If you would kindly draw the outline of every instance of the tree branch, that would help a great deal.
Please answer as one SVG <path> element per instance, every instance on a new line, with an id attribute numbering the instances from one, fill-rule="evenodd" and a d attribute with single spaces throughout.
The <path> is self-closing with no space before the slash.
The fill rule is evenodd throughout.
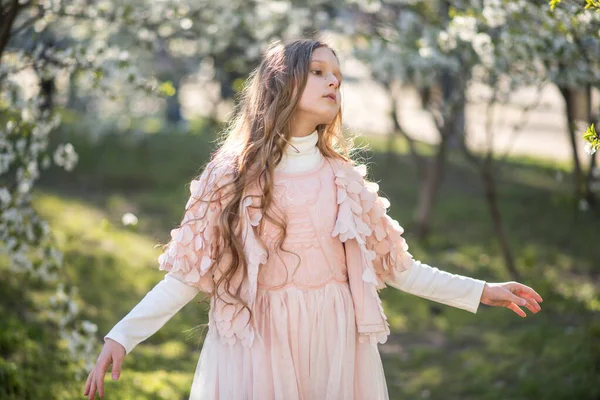
<path id="1" fill-rule="evenodd" d="M 13 0 L 8 6 L 8 10 L 0 15 L 0 60 L 2 56 L 8 42 L 11 36 L 11 30 L 20 8 L 18 0 Z"/>

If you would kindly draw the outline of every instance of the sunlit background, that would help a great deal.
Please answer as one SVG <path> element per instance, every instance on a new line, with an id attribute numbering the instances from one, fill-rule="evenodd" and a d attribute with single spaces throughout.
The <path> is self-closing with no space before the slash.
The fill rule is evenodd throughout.
<path id="1" fill-rule="evenodd" d="M 390 213 L 406 230 L 405 236 L 415 258 L 445 270 L 494 282 L 517 280 L 536 289 L 544 299 L 541 313 L 521 318 L 509 310 L 481 305 L 476 315 L 387 288 L 381 294 L 393 333 L 381 349 L 391 399 L 580 400 L 600 399 L 600 168 L 597 163 L 600 140 L 596 131 L 600 117 L 600 2 L 596 0 L 264 1 L 153 0 L 121 1 L 0 0 L 0 399 L 81 399 L 88 371 L 95 362 L 104 336 L 165 274 L 157 268 L 158 245 L 168 242 L 170 230 L 180 222 L 192 180 L 215 148 L 215 138 L 231 115 L 238 93 L 270 42 L 311 36 L 325 41 L 338 52 L 343 75 L 342 108 L 345 130 L 361 149 L 354 157 L 368 163 L 371 177 L 391 203 Z M 191 302 L 160 330 L 126 357 L 118 383 L 106 378 L 106 399 L 187 399 L 204 334 L 194 327 L 207 321 L 206 306 Z"/>

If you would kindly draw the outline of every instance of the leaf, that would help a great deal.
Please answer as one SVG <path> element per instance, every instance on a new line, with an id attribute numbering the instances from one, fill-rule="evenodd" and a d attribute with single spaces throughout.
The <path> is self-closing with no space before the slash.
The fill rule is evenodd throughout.
<path id="1" fill-rule="evenodd" d="M 170 97 L 176 94 L 176 90 L 171 81 L 164 81 L 159 87 L 159 93 L 164 96 Z"/>
<path id="2" fill-rule="evenodd" d="M 594 124 L 592 124 L 586 129 L 588 130 L 584 133 L 583 138 L 587 141 L 593 144 L 594 141 L 599 141 L 600 139 L 597 132 L 596 132 Z"/>
<path id="3" fill-rule="evenodd" d="M 560 0 L 550 0 L 550 3 L 549 3 L 551 11 L 554 11 L 555 7 L 562 1 Z"/>

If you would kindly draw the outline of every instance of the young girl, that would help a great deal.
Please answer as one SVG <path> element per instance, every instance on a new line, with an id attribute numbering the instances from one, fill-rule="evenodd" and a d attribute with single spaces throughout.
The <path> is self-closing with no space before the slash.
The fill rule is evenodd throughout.
<path id="1" fill-rule="evenodd" d="M 476 313 L 479 303 L 506 307 L 525 318 L 521 305 L 537 314 L 541 297 L 532 289 L 517 282 L 491 283 L 439 270 L 413 259 L 401 234 L 402 227 L 386 214 L 390 203 L 378 194 L 378 185 L 365 179 L 366 168 L 351 161 L 341 128 L 341 75 L 336 53 L 326 44 L 313 40 L 299 40 L 284 44 L 278 42 L 269 47 L 245 90 L 227 137 L 197 180 L 191 181 L 191 193 L 181 225 L 171 232 L 171 241 L 159 259 L 160 269 L 169 272 L 105 337 L 104 347 L 86 382 L 85 395 L 94 398 L 96 390 L 102 398 L 104 376 L 111 362 L 113 379 L 119 378 L 123 358 L 139 343 L 152 335 L 201 291 L 210 294 L 209 327 L 194 376 L 190 399 L 214 400 L 308 400 L 389 399 L 377 343 L 384 343 L 390 330 L 377 290 L 389 285 L 421 297 Z"/>

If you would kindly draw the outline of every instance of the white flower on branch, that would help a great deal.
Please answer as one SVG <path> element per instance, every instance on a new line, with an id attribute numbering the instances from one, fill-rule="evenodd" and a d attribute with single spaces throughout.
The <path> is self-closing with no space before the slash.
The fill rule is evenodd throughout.
<path id="1" fill-rule="evenodd" d="M 5 188 L 0 188 L 0 205 L 5 206 L 9 204 L 12 198 L 12 197 L 9 191 Z"/>
<path id="2" fill-rule="evenodd" d="M 478 54 L 483 64 L 487 67 L 493 67 L 494 61 L 494 46 L 490 37 L 487 33 L 477 33 L 474 38 L 472 43 L 474 51 Z"/>
<path id="3" fill-rule="evenodd" d="M 589 155 L 593 155 L 596 151 L 596 148 L 592 145 L 593 144 L 588 142 L 588 143 L 585 144 L 584 147 L 585 152 L 589 154 Z"/>
<path id="4" fill-rule="evenodd" d="M 451 21 L 450 26 L 450 31 L 451 35 L 454 35 L 463 41 L 470 42 L 474 39 L 477 32 L 477 21 L 474 17 L 466 16 L 457 16 Z"/>
<path id="5" fill-rule="evenodd" d="M 69 142 L 65 144 L 60 144 L 57 148 L 54 154 L 54 162 L 59 166 L 63 167 L 65 170 L 70 171 L 72 170 L 78 161 L 78 156 L 74 148 Z"/>
<path id="6" fill-rule="evenodd" d="M 484 0 L 484 5 L 482 13 L 483 16 L 490 27 L 493 28 L 506 24 L 506 12 L 502 3 L 501 0 Z"/>

